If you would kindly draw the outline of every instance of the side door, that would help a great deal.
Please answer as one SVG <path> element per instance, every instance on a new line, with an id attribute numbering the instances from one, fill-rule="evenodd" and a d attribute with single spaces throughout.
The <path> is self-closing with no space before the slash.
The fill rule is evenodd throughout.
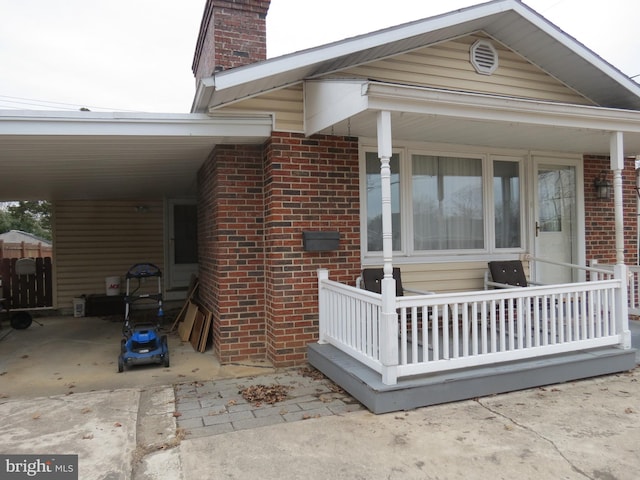
<path id="1" fill-rule="evenodd" d="M 196 199 L 169 199 L 167 203 L 167 266 L 165 274 L 165 281 L 167 289 L 177 289 L 188 287 L 191 276 L 198 274 L 197 214 Z"/>

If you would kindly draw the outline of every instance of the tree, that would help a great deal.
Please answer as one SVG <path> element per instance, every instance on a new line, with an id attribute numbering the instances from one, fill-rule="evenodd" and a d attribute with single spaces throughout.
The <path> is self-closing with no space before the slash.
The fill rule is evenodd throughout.
<path id="1" fill-rule="evenodd" d="M 10 230 L 20 230 L 35 235 L 44 239 L 51 240 L 51 204 L 47 201 L 21 201 L 4 204 L 4 207 L 0 207 L 0 232 L 6 232 Z"/>

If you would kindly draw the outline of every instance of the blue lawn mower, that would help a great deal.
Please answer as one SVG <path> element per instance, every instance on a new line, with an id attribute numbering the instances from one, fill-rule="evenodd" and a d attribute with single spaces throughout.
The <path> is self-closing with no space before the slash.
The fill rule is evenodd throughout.
<path id="1" fill-rule="evenodd" d="M 118 371 L 123 372 L 125 368 L 133 365 L 148 364 L 162 364 L 165 368 L 170 366 L 168 343 L 166 335 L 160 335 L 160 323 L 163 317 L 162 300 L 162 273 L 157 266 L 147 263 L 139 263 L 131 267 L 126 274 L 125 317 L 123 328 L 123 338 L 121 342 L 121 352 L 118 358 Z M 157 322 L 132 322 L 130 318 L 132 308 L 132 304 L 140 300 L 153 301 L 157 302 Z M 157 293 L 139 293 L 143 283 L 149 281 L 157 280 Z M 138 281 L 135 289 L 131 292 L 130 285 L 132 280 Z"/>

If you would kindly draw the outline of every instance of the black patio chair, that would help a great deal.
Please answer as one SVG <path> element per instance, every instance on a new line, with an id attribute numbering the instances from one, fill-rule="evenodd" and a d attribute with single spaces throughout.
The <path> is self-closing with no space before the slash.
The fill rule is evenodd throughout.
<path id="1" fill-rule="evenodd" d="M 383 268 L 368 268 L 362 270 L 362 284 L 363 288 L 372 292 L 380 294 L 381 290 L 382 281 L 384 277 L 384 273 Z M 423 295 L 428 294 L 432 294 L 435 292 L 423 291 L 404 287 L 402 282 L 401 271 L 399 267 L 394 267 L 392 275 L 396 283 L 396 296 L 404 296 L 406 292 Z"/>
<path id="2" fill-rule="evenodd" d="M 524 271 L 523 265 L 520 260 L 508 260 L 506 261 L 494 261 L 488 262 L 488 266 L 489 270 L 485 276 L 485 290 L 489 287 L 502 288 L 526 287 L 537 283 L 528 281 Z"/>

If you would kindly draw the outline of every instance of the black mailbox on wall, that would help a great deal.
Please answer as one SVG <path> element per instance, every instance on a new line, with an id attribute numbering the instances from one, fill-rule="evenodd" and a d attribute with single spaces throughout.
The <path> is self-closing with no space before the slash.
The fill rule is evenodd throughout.
<path id="1" fill-rule="evenodd" d="M 337 250 L 339 247 L 340 233 L 336 231 L 303 231 L 303 245 L 305 251 L 328 251 Z"/>

